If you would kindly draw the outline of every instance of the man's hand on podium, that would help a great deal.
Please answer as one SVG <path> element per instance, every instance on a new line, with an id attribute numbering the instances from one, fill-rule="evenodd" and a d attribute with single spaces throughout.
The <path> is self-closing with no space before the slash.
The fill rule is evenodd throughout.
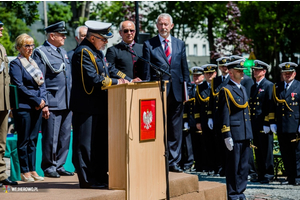
<path id="1" fill-rule="evenodd" d="M 118 86 L 120 84 L 129 83 L 129 81 L 125 79 L 118 79 Z"/>
<path id="2" fill-rule="evenodd" d="M 132 82 L 141 82 L 142 80 L 138 77 L 134 79 L 132 79 Z"/>

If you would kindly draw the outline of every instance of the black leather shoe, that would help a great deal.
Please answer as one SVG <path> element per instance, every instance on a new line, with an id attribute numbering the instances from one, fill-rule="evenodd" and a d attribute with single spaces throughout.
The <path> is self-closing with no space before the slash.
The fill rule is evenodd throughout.
<path id="1" fill-rule="evenodd" d="M 181 167 L 174 165 L 176 166 L 170 166 L 169 169 L 170 172 L 179 172 L 180 173 L 184 171 L 180 168 Z"/>
<path id="2" fill-rule="evenodd" d="M 2 182 L 1 180 L 0 183 L 2 183 L 2 185 L 18 185 L 18 182 L 12 181 L 8 178 L 6 180 L 5 178 Z"/>
<path id="3" fill-rule="evenodd" d="M 55 171 L 53 172 L 48 173 L 44 172 L 45 177 L 56 178 L 60 178 L 60 175 Z"/>
<path id="4" fill-rule="evenodd" d="M 72 176 L 75 174 L 73 172 L 63 171 L 58 171 L 58 174 L 62 176 Z"/>
<path id="5" fill-rule="evenodd" d="M 300 182 L 295 182 L 294 186 L 300 186 Z"/>

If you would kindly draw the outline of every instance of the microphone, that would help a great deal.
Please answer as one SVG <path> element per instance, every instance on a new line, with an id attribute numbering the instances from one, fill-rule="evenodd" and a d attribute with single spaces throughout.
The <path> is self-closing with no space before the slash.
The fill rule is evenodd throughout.
<path id="1" fill-rule="evenodd" d="M 130 48 L 128 44 L 124 43 L 121 43 L 122 47 L 126 48 L 124 49 L 126 50 L 130 53 L 134 55 L 134 56 L 138 56 L 137 55 L 134 51 L 134 50 Z"/>

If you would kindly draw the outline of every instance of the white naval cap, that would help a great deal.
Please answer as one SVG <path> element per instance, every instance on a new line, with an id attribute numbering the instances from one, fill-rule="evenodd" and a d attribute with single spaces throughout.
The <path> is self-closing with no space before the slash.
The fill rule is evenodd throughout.
<path id="1" fill-rule="evenodd" d="M 88 32 L 91 32 L 96 33 L 106 38 L 111 38 L 113 37 L 113 33 L 110 32 L 110 29 L 112 25 L 112 23 L 98 22 L 100 21 L 88 20 L 90 21 L 86 21 L 85 24 L 88 28 Z"/>

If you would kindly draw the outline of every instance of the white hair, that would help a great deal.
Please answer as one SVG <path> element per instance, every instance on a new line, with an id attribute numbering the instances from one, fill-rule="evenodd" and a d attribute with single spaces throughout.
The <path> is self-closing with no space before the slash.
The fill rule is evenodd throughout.
<path id="1" fill-rule="evenodd" d="M 119 31 L 123 30 L 122 29 L 122 26 L 125 21 L 122 21 L 119 26 Z M 129 20 L 125 20 L 131 22 L 134 26 L 135 30 L 136 28 L 134 22 Z"/>
<path id="2" fill-rule="evenodd" d="M 172 16 L 167 13 L 163 13 L 159 15 L 156 20 L 156 25 L 158 22 L 159 18 L 163 18 L 161 17 L 168 18 L 166 17 L 170 18 L 171 25 L 172 23 L 173 25 L 173 20 Z"/>
<path id="3" fill-rule="evenodd" d="M 79 32 L 80 28 L 84 27 L 88 28 L 85 26 L 80 26 L 76 28 L 75 33 L 75 37 L 79 38 Z"/>

